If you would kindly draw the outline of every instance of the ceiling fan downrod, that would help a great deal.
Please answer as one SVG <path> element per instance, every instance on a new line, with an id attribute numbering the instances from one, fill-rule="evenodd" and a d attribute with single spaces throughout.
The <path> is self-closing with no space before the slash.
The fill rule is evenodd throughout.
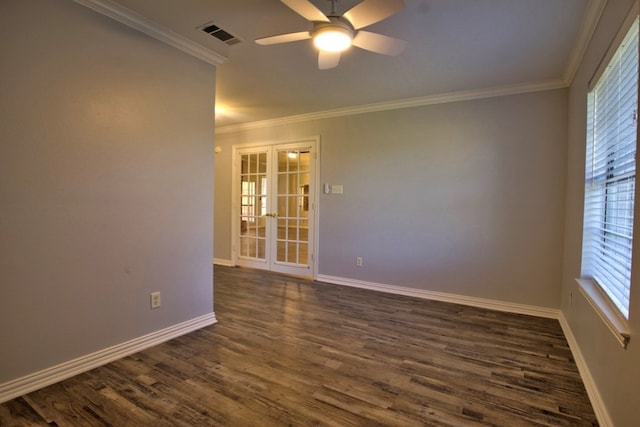
<path id="1" fill-rule="evenodd" d="M 338 17 L 339 15 L 337 14 L 336 5 L 338 0 L 329 0 L 331 3 L 331 11 L 329 17 Z"/>

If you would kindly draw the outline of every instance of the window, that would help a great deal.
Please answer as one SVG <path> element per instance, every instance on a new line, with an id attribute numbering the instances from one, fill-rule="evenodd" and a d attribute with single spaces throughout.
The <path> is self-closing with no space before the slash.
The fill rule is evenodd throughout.
<path id="1" fill-rule="evenodd" d="M 596 284 L 619 313 L 626 321 L 629 316 L 629 297 L 630 293 L 636 163 L 638 91 L 638 19 L 636 15 L 632 25 L 627 27 L 623 39 L 614 47 L 615 53 L 604 61 L 606 65 L 595 75 L 588 96 L 587 132 L 585 179 L 585 195 L 582 265 L 582 277 L 589 279 Z"/>
<path id="2" fill-rule="evenodd" d="M 260 207 L 259 209 L 260 213 L 257 215 L 265 216 L 267 212 L 266 196 L 264 196 L 267 192 L 267 182 L 266 177 L 258 177 L 260 181 L 261 195 L 256 195 L 256 183 L 254 182 L 243 181 L 241 184 L 241 220 L 253 223 L 255 222 L 256 214 L 256 204 Z"/>

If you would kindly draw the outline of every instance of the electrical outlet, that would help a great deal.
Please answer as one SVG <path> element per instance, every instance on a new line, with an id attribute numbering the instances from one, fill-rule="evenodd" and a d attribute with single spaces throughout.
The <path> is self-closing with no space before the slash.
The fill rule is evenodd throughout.
<path id="1" fill-rule="evenodd" d="M 152 309 L 157 308 L 161 306 L 161 293 L 159 292 L 154 292 L 150 294 L 151 298 L 151 307 Z"/>
<path id="2" fill-rule="evenodd" d="M 362 267 L 363 265 L 363 258 L 361 257 L 356 257 L 356 266 L 358 267 Z"/>

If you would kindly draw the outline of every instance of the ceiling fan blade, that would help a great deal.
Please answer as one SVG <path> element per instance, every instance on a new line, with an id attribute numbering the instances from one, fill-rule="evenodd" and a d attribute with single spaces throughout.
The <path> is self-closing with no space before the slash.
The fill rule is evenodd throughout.
<path id="1" fill-rule="evenodd" d="M 311 33 L 307 31 L 305 32 L 289 33 L 259 38 L 255 40 L 256 43 L 262 45 L 268 45 L 282 43 L 297 41 L 311 38 Z"/>
<path id="2" fill-rule="evenodd" d="M 321 11 L 314 5 L 307 0 L 280 0 L 291 9 L 309 21 L 330 22 L 330 21 L 322 11 Z"/>
<path id="3" fill-rule="evenodd" d="M 404 49 L 407 43 L 406 41 L 379 34 L 365 31 L 359 31 L 356 36 L 352 41 L 352 44 L 357 47 L 377 53 L 393 56 L 400 54 Z"/>
<path id="4" fill-rule="evenodd" d="M 341 54 L 340 52 L 332 52 L 320 50 L 318 58 L 318 66 L 320 70 L 324 70 L 336 67 L 339 62 Z"/>
<path id="5" fill-rule="evenodd" d="M 405 4 L 404 0 L 364 0 L 343 14 L 343 17 L 347 19 L 353 26 L 356 30 L 380 21 L 396 13 L 404 8 Z"/>

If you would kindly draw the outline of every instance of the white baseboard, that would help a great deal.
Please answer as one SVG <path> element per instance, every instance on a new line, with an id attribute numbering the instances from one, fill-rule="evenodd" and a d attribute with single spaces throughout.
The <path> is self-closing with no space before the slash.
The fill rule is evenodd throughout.
<path id="1" fill-rule="evenodd" d="M 572 353 L 584 384 L 591 403 L 598 421 L 600 427 L 613 427 L 614 425 L 605 406 L 597 387 L 579 347 L 577 341 L 574 336 L 568 322 L 563 313 L 560 312 L 559 321 Z"/>
<path id="2" fill-rule="evenodd" d="M 221 259 L 217 258 L 214 258 L 213 260 L 213 264 L 218 265 L 230 267 L 234 267 L 236 265 L 230 260 Z"/>
<path id="3" fill-rule="evenodd" d="M 0 403 L 7 401 L 95 368 L 140 351 L 217 322 L 214 312 L 169 327 L 122 343 L 63 363 L 28 375 L 5 383 L 0 384 Z"/>
<path id="4" fill-rule="evenodd" d="M 500 301 L 439 292 L 418 289 L 385 284 L 357 280 L 325 275 L 318 275 L 317 280 L 323 282 L 378 291 L 432 300 L 447 302 L 512 313 L 522 314 L 554 319 L 558 319 L 560 315 L 560 310 L 542 307 L 519 304 Z"/>

